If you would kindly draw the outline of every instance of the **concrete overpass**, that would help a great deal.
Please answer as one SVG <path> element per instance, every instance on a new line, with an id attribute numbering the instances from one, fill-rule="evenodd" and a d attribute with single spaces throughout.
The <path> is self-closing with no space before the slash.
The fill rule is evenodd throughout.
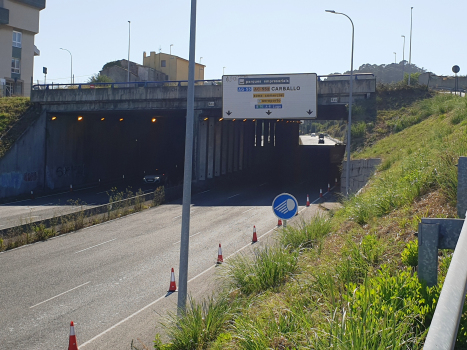
<path id="1" fill-rule="evenodd" d="M 169 173 L 170 182 L 174 185 L 182 181 L 183 167 L 187 89 L 186 82 L 155 82 L 132 84 L 79 84 L 71 86 L 53 85 L 35 86 L 31 94 L 31 101 L 42 111 L 41 115 L 17 141 L 13 147 L 0 161 L 0 198 L 20 195 L 34 191 L 38 193 L 67 188 L 71 185 L 75 188 L 108 181 L 136 178 L 136 184 L 145 174 L 163 171 Z M 219 81 L 197 82 L 195 90 L 195 136 L 193 148 L 193 179 L 200 187 L 216 178 L 223 178 L 228 181 L 246 176 L 265 176 L 273 174 L 278 178 L 299 179 L 308 174 L 320 175 L 332 180 L 339 175 L 338 169 L 344 152 L 344 146 L 320 145 L 320 149 L 299 148 L 299 122 L 290 120 L 222 120 L 222 87 Z M 346 105 L 348 101 L 349 78 L 344 76 L 339 80 L 322 76 L 318 85 L 318 120 L 347 119 Z M 371 75 L 357 75 L 354 85 L 354 100 L 370 107 L 375 104 L 375 78 Z"/>

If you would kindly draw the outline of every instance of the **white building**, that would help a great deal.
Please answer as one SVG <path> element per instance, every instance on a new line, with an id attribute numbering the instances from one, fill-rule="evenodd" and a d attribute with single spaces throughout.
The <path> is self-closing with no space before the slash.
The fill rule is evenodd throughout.
<path id="1" fill-rule="evenodd" d="M 46 0 L 0 0 L 0 96 L 29 96 L 33 74 L 34 56 L 41 54 L 34 44 L 34 37 L 39 31 L 39 12 L 46 7 Z"/>

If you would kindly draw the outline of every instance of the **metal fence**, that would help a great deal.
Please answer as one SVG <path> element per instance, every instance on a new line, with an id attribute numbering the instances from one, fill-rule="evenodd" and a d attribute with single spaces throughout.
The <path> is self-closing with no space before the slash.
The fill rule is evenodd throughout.
<path id="1" fill-rule="evenodd" d="M 429 330 L 424 347 L 425 350 L 445 349 L 454 349 L 455 345 L 460 321 L 463 311 L 467 286 L 467 226 L 464 222 L 452 259 L 440 296 Z"/>
<path id="2" fill-rule="evenodd" d="M 83 89 L 122 88 L 128 88 L 165 87 L 188 86 L 188 80 L 183 80 L 181 81 L 152 81 L 132 82 L 128 82 L 108 83 L 110 82 L 67 84 L 37 84 L 32 86 L 32 90 L 45 90 L 68 89 L 76 89 L 78 90 Z M 223 81 L 219 80 L 196 80 L 194 85 L 221 85 Z"/>

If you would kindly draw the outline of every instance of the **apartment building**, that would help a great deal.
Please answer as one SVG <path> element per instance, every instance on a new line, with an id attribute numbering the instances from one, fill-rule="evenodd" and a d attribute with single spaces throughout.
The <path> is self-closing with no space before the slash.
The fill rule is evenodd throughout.
<path id="1" fill-rule="evenodd" d="M 157 53 L 151 51 L 149 56 L 147 56 L 146 52 L 143 52 L 143 65 L 154 69 L 158 71 L 162 72 L 168 76 L 168 80 L 173 81 L 188 80 L 188 73 L 189 61 L 180 57 L 174 55 L 163 53 Z M 204 80 L 204 71 L 205 65 L 195 63 L 195 80 Z"/>
<path id="2" fill-rule="evenodd" d="M 0 0 L 0 96 L 30 96 L 31 84 L 33 75 L 34 57 L 39 56 L 40 52 L 34 44 L 34 37 L 39 31 L 39 12 L 46 7 L 46 0 Z"/>

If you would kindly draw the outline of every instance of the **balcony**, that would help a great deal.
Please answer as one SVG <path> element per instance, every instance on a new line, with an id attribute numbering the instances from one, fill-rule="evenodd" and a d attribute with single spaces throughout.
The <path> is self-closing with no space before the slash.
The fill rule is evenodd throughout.
<path id="1" fill-rule="evenodd" d="M 40 10 L 44 9 L 46 6 L 46 0 L 14 0 L 14 1 L 22 3 L 39 9 Z"/>

